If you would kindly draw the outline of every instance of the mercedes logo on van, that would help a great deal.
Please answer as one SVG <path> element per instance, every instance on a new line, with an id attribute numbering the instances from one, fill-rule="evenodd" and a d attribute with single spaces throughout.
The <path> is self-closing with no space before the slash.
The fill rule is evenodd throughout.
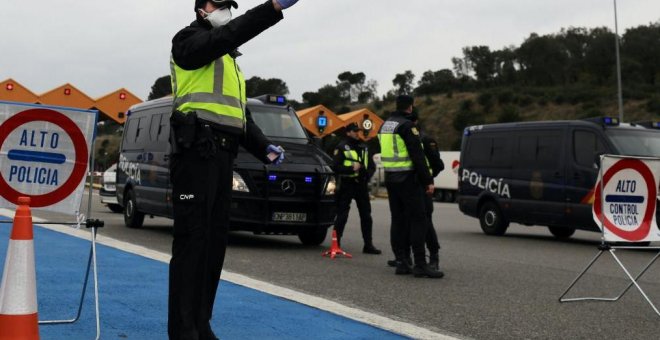
<path id="1" fill-rule="evenodd" d="M 281 185 L 281 188 L 284 193 L 288 195 L 294 195 L 296 191 L 296 186 L 293 180 L 287 179 L 288 180 L 284 180 Z"/>

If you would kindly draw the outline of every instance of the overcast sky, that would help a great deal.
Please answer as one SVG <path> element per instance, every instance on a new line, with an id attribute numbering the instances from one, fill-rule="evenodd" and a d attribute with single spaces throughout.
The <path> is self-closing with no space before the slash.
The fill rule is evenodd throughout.
<path id="1" fill-rule="evenodd" d="M 291 98 L 300 100 L 303 92 L 316 90 L 326 84 L 334 84 L 338 74 L 344 71 L 364 72 L 368 79 L 377 80 L 380 95 L 391 89 L 393 76 L 406 70 L 413 70 L 418 79 L 424 71 L 452 68 L 451 57 L 461 57 L 463 46 L 486 45 L 492 49 L 521 44 L 532 31 L 541 34 L 556 33 L 562 28 L 607 26 L 614 32 L 613 0 L 300 0 L 298 4 L 284 12 L 285 19 L 240 48 L 244 55 L 238 61 L 247 77 L 280 78 L 288 84 Z M 2 0 L 0 7 L 0 81 L 11 77 L 39 94 L 68 82 L 95 98 L 124 87 L 142 99 L 146 99 L 156 78 L 169 74 L 169 58 L 172 35 L 194 20 L 194 0 Z M 660 0 L 618 0 L 619 31 L 660 20 Z M 260 0 L 238 0 L 239 9 L 234 11 L 235 17 L 264 1 Z"/>

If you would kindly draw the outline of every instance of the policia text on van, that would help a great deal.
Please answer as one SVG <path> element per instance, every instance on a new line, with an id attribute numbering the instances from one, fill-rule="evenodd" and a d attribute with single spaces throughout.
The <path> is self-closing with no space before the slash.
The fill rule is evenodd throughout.
<path id="1" fill-rule="evenodd" d="M 268 137 L 286 149 L 285 162 L 277 167 L 266 165 L 241 148 L 234 164 L 233 190 L 230 220 L 231 229 L 250 231 L 261 234 L 297 234 L 304 244 L 319 244 L 324 241 L 328 227 L 333 224 L 336 210 L 334 201 L 335 179 L 330 166 L 332 159 L 314 144 L 301 125 L 294 111 L 288 106 L 284 97 L 267 95 L 254 99 L 248 99 L 247 106 L 255 122 Z M 172 98 L 168 97 L 136 105 L 130 109 L 124 129 L 117 173 L 117 200 L 124 208 L 125 225 L 134 228 L 141 227 L 145 214 L 172 218 L 172 188 L 169 178 L 169 119 L 172 108 Z"/>
<path id="2" fill-rule="evenodd" d="M 650 124 L 620 124 L 617 119 L 605 117 L 572 121 L 552 121 L 496 124 L 470 127 L 465 129 L 462 142 L 461 163 L 459 170 L 459 208 L 464 214 L 479 218 L 483 232 L 490 235 L 501 235 L 505 233 L 511 221 L 527 225 L 547 225 L 551 233 L 558 238 L 568 238 L 578 229 L 600 231 L 592 218 L 593 190 L 597 180 L 599 155 L 607 154 L 660 157 L 660 129 Z"/>

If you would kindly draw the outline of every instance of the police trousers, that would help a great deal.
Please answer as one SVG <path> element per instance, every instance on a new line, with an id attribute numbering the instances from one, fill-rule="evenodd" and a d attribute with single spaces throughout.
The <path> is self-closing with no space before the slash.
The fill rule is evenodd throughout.
<path id="1" fill-rule="evenodd" d="M 337 200 L 337 212 L 334 229 L 336 230 L 338 238 L 341 239 L 348 219 L 351 201 L 355 199 L 359 213 L 361 225 L 361 229 L 363 240 L 365 245 L 372 245 L 372 229 L 373 221 L 371 215 L 371 207 L 368 187 L 366 182 L 358 182 L 355 178 L 340 178 L 340 184 L 337 193 L 336 202 Z"/>
<path id="2" fill-rule="evenodd" d="M 401 261 L 407 259 L 409 255 L 409 247 L 412 247 L 413 255 L 415 263 L 420 265 L 426 263 L 425 250 L 425 239 L 428 228 L 428 222 L 426 214 L 425 204 L 423 200 L 424 193 L 424 189 L 416 178 L 415 174 L 411 174 L 400 182 L 386 182 L 386 185 L 391 215 L 391 227 L 390 232 L 391 244 L 396 260 Z"/>
<path id="3" fill-rule="evenodd" d="M 426 237 L 426 246 L 428 249 L 431 256 L 437 255 L 439 251 L 440 247 L 436 231 L 434 227 L 432 217 L 434 209 L 432 197 L 427 195 L 424 191 L 423 196 L 425 206 L 425 210 L 428 226 Z"/>
<path id="4" fill-rule="evenodd" d="M 170 339 L 215 339 L 210 324 L 214 302 L 226 251 L 231 197 L 234 154 L 229 150 L 224 149 L 214 134 L 210 143 L 207 137 L 203 143 L 180 149 L 177 153 L 172 155 L 170 164 L 174 220 L 172 254 L 169 271 L 168 332 Z"/>

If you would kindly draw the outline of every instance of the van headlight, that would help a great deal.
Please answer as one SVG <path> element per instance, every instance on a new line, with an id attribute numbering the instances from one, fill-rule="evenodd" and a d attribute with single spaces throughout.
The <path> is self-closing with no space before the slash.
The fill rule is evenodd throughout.
<path id="1" fill-rule="evenodd" d="M 243 179 L 238 173 L 234 171 L 233 174 L 232 190 L 234 191 L 241 192 L 249 192 L 249 188 L 248 187 L 245 183 Z"/>
<path id="2" fill-rule="evenodd" d="M 326 185 L 324 195 L 333 195 L 335 194 L 336 186 L 336 181 L 334 176 L 330 176 L 330 177 Z"/>

